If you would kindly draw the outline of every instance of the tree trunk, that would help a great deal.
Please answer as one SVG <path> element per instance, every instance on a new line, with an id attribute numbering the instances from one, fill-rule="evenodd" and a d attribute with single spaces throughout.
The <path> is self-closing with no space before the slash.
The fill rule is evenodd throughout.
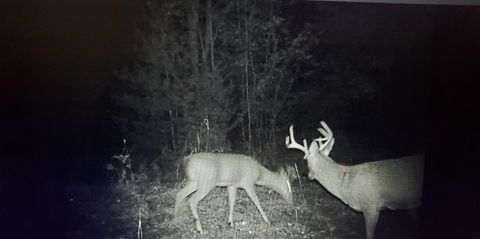
<path id="1" fill-rule="evenodd" d="M 207 0 L 207 10 L 206 14 L 207 20 L 206 22 L 207 26 L 207 32 L 208 36 L 209 50 L 211 50 L 207 53 L 210 55 L 210 65 L 212 73 L 215 69 L 214 58 L 214 41 L 213 36 L 212 17 L 212 0 Z"/>
<path id="2" fill-rule="evenodd" d="M 172 148 L 173 152 L 177 152 L 177 149 L 175 141 L 175 136 L 174 123 L 174 119 L 172 109 L 169 110 L 170 122 L 171 138 Z"/>
<path id="3" fill-rule="evenodd" d="M 188 14 L 189 30 L 189 41 L 191 62 L 192 76 L 195 80 L 198 80 L 199 76 L 198 59 L 198 44 L 197 40 L 198 24 L 198 5 L 199 1 L 197 0 L 190 0 L 190 5 Z"/>

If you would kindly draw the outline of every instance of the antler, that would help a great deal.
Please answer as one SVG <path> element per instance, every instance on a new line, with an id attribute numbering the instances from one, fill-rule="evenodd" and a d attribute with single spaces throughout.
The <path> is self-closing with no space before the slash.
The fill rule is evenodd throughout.
<path id="1" fill-rule="evenodd" d="M 304 160 L 308 155 L 308 151 L 307 142 L 304 138 L 303 143 L 304 144 L 303 146 L 297 143 L 294 138 L 293 126 L 292 124 L 289 128 L 289 130 L 290 136 L 287 136 L 285 142 L 287 148 L 291 148 L 298 149 L 305 153 Z M 290 141 L 291 139 L 291 143 Z"/>
<path id="2" fill-rule="evenodd" d="M 324 154 L 328 156 L 333 147 L 335 141 L 333 137 L 333 133 L 329 126 L 323 121 L 320 122 L 321 126 L 321 127 L 317 129 L 324 137 L 320 137 L 314 140 L 315 141 L 319 143 L 319 151 L 323 152 Z"/>

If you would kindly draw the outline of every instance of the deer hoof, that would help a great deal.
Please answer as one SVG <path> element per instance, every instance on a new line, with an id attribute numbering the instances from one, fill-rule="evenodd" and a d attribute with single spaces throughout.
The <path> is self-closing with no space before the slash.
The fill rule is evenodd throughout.
<path id="1" fill-rule="evenodd" d="M 196 223 L 196 227 L 197 231 L 201 234 L 204 234 L 204 232 L 201 225 L 197 219 Z"/>

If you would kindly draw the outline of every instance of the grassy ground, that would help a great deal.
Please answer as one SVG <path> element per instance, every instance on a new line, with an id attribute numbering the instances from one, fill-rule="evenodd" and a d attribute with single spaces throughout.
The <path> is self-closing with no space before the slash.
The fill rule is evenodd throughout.
<path id="1" fill-rule="evenodd" d="M 69 238 L 139 238 L 139 232 L 145 238 L 364 238 L 363 215 L 355 212 L 327 192 L 315 181 L 306 181 L 302 176 L 302 188 L 297 179 L 292 182 L 294 193 L 294 205 L 288 205 L 279 195 L 267 188 L 257 186 L 257 192 L 263 208 L 271 222 L 271 226 L 265 223 L 253 203 L 242 189 L 238 190 L 234 213 L 234 227 L 232 228 L 227 224 L 228 214 L 227 193 L 225 188 L 216 188 L 200 202 L 198 208 L 201 222 L 206 233 L 202 236 L 195 231 L 195 224 L 187 203 L 182 206 L 178 217 L 174 219 L 173 212 L 176 193 L 185 185 L 185 181 L 163 180 L 149 180 L 145 178 L 129 184 L 128 188 L 125 184 L 118 184 L 113 187 L 103 186 L 71 185 L 68 195 L 69 209 L 74 215 L 67 229 Z M 414 238 L 415 227 L 402 212 L 385 212 L 381 214 L 376 233 L 377 238 Z"/>

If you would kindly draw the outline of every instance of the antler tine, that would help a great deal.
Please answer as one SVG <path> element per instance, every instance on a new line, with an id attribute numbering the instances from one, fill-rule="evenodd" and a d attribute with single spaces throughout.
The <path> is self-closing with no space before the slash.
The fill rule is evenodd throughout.
<path id="1" fill-rule="evenodd" d="M 306 153 L 308 153 L 308 151 L 307 140 L 305 139 L 303 139 L 303 146 L 306 150 Z"/>
<path id="2" fill-rule="evenodd" d="M 304 138 L 303 142 L 304 146 L 303 146 L 299 144 L 295 141 L 293 129 L 293 125 L 292 124 L 289 128 L 289 130 L 290 136 L 287 136 L 286 139 L 285 143 L 287 148 L 291 148 L 298 149 L 305 153 L 305 158 L 307 157 L 308 153 L 307 141 Z"/>
<path id="3" fill-rule="evenodd" d="M 314 140 L 318 141 L 324 141 L 328 140 L 328 136 L 329 136 L 327 131 L 326 131 L 322 128 L 317 128 L 317 132 L 318 130 L 323 136 L 327 136 L 323 138 L 321 136 L 318 138 Z"/>
<path id="4" fill-rule="evenodd" d="M 327 131 L 330 136 L 333 136 L 332 130 L 330 128 L 326 123 L 325 121 L 321 121 L 320 123 L 323 128 Z"/>
<path id="5" fill-rule="evenodd" d="M 317 141 L 320 145 L 319 151 L 321 151 L 328 147 L 330 150 L 327 150 L 327 155 L 333 146 L 332 142 L 333 136 L 332 130 L 330 128 L 325 122 L 325 121 L 320 121 L 321 127 L 317 129 L 324 137 L 323 138 L 321 137 L 318 138 L 314 141 Z M 329 144 L 331 144 L 330 148 L 329 145 Z"/>
<path id="6" fill-rule="evenodd" d="M 321 149 L 322 146 L 323 147 L 324 142 L 329 140 L 329 135 L 327 131 L 325 129 L 321 128 L 317 128 L 317 132 L 318 130 L 324 137 L 321 136 L 313 140 L 319 143 Z"/>

